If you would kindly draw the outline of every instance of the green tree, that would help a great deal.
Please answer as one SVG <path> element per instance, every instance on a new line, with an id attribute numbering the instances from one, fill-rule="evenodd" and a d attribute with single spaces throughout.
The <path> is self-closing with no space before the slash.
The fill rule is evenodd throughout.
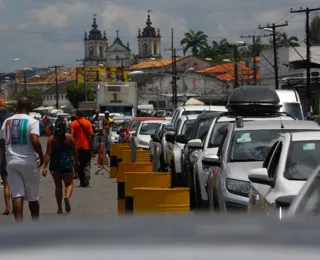
<path id="1" fill-rule="evenodd" d="M 284 32 L 279 35 L 279 38 L 277 42 L 278 47 L 298 47 L 300 46 L 298 37 L 296 36 L 291 36 L 289 37 L 286 32 Z"/>
<path id="2" fill-rule="evenodd" d="M 191 49 L 193 57 L 194 56 L 198 56 L 199 52 L 207 47 L 207 40 L 208 36 L 202 31 L 195 31 L 191 29 L 190 28 L 189 32 L 185 33 L 183 38 L 180 43 L 183 48 L 184 55 L 185 55 L 187 51 Z"/>
<path id="3" fill-rule="evenodd" d="M 74 108 L 78 108 L 79 102 L 81 102 L 85 101 L 85 91 L 84 84 L 73 84 L 67 86 L 67 97 L 70 102 Z M 94 101 L 95 99 L 95 94 L 92 88 L 93 87 L 88 86 L 87 89 L 87 93 L 88 101 Z"/>
<path id="4" fill-rule="evenodd" d="M 34 108 L 38 107 L 42 105 L 42 94 L 40 90 L 33 88 L 31 88 L 27 90 L 27 97 L 32 103 L 32 107 Z M 19 100 L 20 97 L 25 96 L 24 90 L 22 89 L 23 90 L 18 90 L 13 92 L 9 97 L 10 100 Z"/>
<path id="5" fill-rule="evenodd" d="M 320 45 L 320 16 L 318 15 L 317 15 L 313 17 L 310 26 L 310 40 L 312 45 Z"/>

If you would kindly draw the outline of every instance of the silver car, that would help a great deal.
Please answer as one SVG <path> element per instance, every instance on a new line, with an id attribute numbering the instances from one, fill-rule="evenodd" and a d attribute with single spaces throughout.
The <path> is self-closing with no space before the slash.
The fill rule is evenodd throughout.
<path id="1" fill-rule="evenodd" d="M 319 125 L 311 121 L 298 121 L 294 120 L 290 121 L 273 120 L 263 121 L 249 121 L 245 123 L 241 117 L 234 123 L 229 123 L 228 132 L 219 149 L 216 159 L 216 164 L 220 164 L 218 168 L 214 168 L 209 170 L 212 174 L 212 179 L 208 182 L 212 188 L 213 208 L 221 212 L 238 211 L 247 211 L 247 207 L 249 200 L 249 196 L 251 189 L 250 183 L 248 177 L 250 171 L 256 168 L 261 168 L 264 161 L 272 145 L 281 133 L 303 131 L 313 131 L 319 129 Z"/>

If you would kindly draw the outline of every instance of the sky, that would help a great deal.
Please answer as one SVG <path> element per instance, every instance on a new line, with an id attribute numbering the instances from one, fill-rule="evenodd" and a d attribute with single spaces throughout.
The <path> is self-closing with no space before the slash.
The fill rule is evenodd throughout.
<path id="1" fill-rule="evenodd" d="M 244 40 L 239 36 L 251 34 L 260 35 L 268 32 L 257 29 L 259 25 L 265 25 L 269 23 L 283 23 L 287 20 L 290 26 L 279 28 L 279 32 L 284 30 L 290 35 L 296 35 L 303 41 L 305 24 L 305 14 L 291 14 L 289 9 L 310 8 L 318 8 L 320 4 L 318 0 L 200 0 L 65 0 L 0 0 L 0 53 L 1 57 L 0 72 L 8 72 L 27 67 L 46 67 L 54 65 L 62 65 L 69 67 L 77 65 L 76 60 L 83 58 L 84 52 L 83 41 L 84 31 L 91 29 L 93 14 L 97 14 L 97 22 L 100 30 L 106 30 L 109 44 L 113 42 L 118 29 L 120 38 L 125 44 L 128 40 L 133 53 L 137 53 L 137 34 L 139 28 L 144 28 L 147 17 L 147 11 L 151 9 L 151 19 L 155 28 L 160 28 L 162 36 L 162 54 L 165 58 L 170 56 L 170 52 L 163 50 L 171 47 L 171 28 L 174 28 L 174 40 L 175 48 L 180 48 L 180 41 L 189 29 L 201 30 L 208 35 L 208 43 L 226 38 L 230 41 Z"/>

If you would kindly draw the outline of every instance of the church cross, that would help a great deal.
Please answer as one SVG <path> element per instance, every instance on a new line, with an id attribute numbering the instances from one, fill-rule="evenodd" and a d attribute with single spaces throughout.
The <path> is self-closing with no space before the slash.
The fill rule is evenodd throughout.
<path id="1" fill-rule="evenodd" d="M 120 30 L 116 30 L 117 36 L 118 39 L 119 31 Z"/>

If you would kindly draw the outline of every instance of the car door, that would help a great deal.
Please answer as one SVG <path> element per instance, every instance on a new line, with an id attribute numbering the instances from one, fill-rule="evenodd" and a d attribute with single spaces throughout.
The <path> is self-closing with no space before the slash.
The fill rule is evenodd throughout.
<path id="1" fill-rule="evenodd" d="M 173 153 L 173 149 L 174 143 L 168 142 L 167 143 L 168 148 L 167 157 L 167 162 L 170 166 L 170 163 L 172 159 Z M 182 122 L 182 120 L 180 117 L 174 127 L 174 135 L 176 135 L 181 126 Z"/>

